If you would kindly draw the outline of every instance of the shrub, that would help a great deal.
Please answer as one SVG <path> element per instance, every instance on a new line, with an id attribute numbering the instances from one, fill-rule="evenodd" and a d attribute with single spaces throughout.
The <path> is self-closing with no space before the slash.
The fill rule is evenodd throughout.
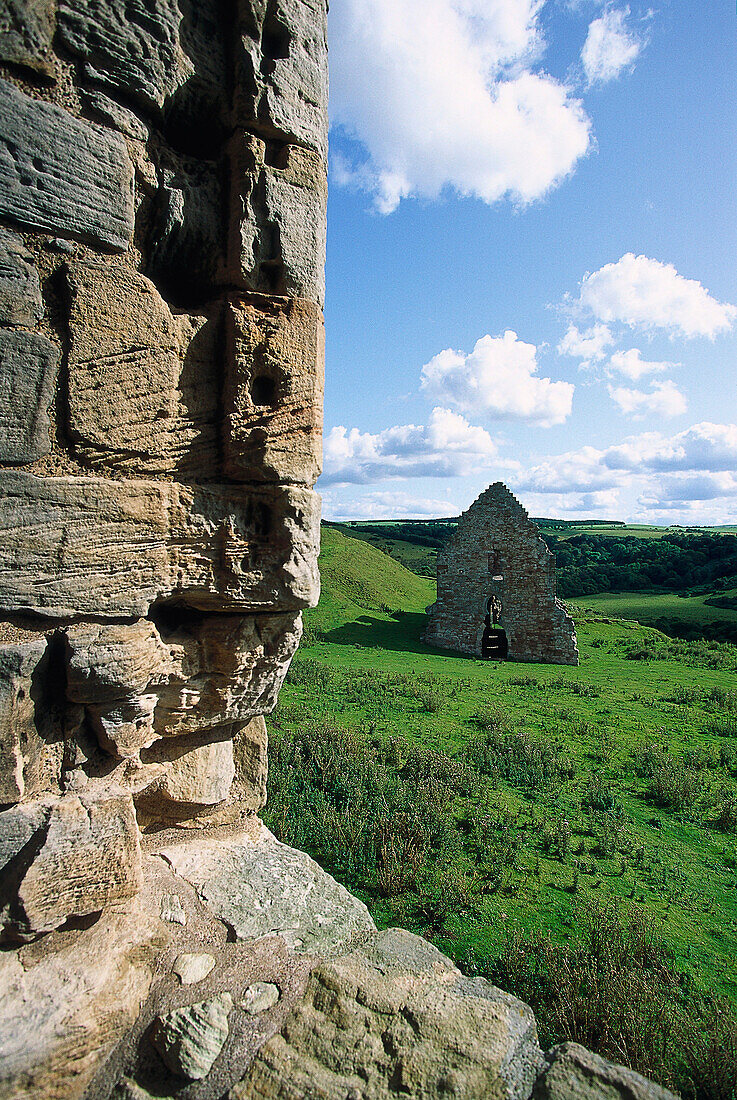
<path id="1" fill-rule="evenodd" d="M 578 1042 L 614 1061 L 628 1065 L 668 1087 L 678 1089 L 690 1100 L 734 1100 L 737 1077 L 737 1021 L 727 1001 L 705 998 L 689 991 L 671 956 L 640 911 L 635 908 L 625 922 L 614 904 L 588 908 L 581 916 L 582 939 L 570 945 L 555 944 L 549 934 L 517 931 L 508 936 L 499 957 L 483 961 L 467 956 L 463 967 L 482 973 L 493 982 L 529 1003 L 535 1012 L 542 1045 L 546 1047 L 566 1040 Z"/>

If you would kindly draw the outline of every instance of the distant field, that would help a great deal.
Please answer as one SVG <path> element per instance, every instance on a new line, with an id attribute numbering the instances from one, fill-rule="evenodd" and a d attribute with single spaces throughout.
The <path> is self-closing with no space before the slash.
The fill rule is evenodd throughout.
<path id="1" fill-rule="evenodd" d="M 604 593 L 595 595 L 569 598 L 566 602 L 575 607 L 589 608 L 605 616 L 633 620 L 643 623 L 653 623 L 661 619 L 673 619 L 695 624 L 724 621 L 737 624 L 737 610 L 707 605 L 708 596 L 683 597 L 668 593 L 651 594 L 645 593 Z M 721 592 L 720 596 L 731 598 L 737 596 L 737 588 Z"/>

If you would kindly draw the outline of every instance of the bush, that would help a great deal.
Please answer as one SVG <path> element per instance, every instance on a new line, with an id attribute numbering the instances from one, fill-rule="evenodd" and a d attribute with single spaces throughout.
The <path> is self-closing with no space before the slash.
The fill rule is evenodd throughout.
<path id="1" fill-rule="evenodd" d="M 507 937 L 500 957 L 483 961 L 466 959 L 464 965 L 529 1003 L 535 1012 L 542 1046 L 547 1047 L 566 1040 L 578 1042 L 614 1061 L 629 1066 L 694 1100 L 734 1100 L 737 1077 L 737 1020 L 726 1001 L 701 997 L 690 993 L 671 956 L 638 909 L 624 922 L 614 904 L 591 907 L 582 914 L 580 942 L 559 946 L 543 932 L 516 932 Z"/>

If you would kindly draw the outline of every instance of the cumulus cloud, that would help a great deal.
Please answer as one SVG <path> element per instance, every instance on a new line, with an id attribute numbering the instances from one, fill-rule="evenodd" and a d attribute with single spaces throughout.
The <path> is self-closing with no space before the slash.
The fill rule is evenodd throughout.
<path id="1" fill-rule="evenodd" d="M 737 496 L 737 475 L 726 471 L 718 473 L 706 473 L 679 475 L 670 475 L 660 479 L 658 483 L 658 503 L 662 506 L 663 502 L 709 501 L 724 497 Z"/>
<path id="2" fill-rule="evenodd" d="M 643 43 L 627 25 L 629 8 L 619 9 L 609 8 L 591 22 L 581 56 L 585 74 L 589 86 L 596 83 L 605 83 L 614 79 L 625 69 L 631 67 L 641 51 Z"/>
<path id="3" fill-rule="evenodd" d="M 323 495 L 323 513 L 326 518 L 336 520 L 392 518 L 411 519 L 433 517 L 450 517 L 457 512 L 455 506 L 446 499 L 419 497 L 404 491 L 388 491 L 382 490 L 358 493 L 352 488 L 347 499 L 340 499 L 330 492 Z"/>
<path id="4" fill-rule="evenodd" d="M 584 277 L 576 306 L 606 324 L 620 322 L 628 326 L 651 330 L 659 328 L 687 337 L 704 336 L 711 338 L 732 328 L 737 317 L 737 306 L 717 301 L 699 281 L 681 276 L 673 265 L 627 252 L 618 262 L 608 264 Z"/>
<path id="5" fill-rule="evenodd" d="M 603 454 L 602 461 L 612 469 L 634 470 L 643 468 L 658 472 L 681 470 L 688 471 L 737 472 L 737 425 L 700 422 L 670 437 L 658 432 L 651 432 L 631 437 L 621 444 L 611 447 Z"/>
<path id="6" fill-rule="evenodd" d="M 426 426 L 408 425 L 391 427 L 378 433 L 364 433 L 355 428 L 348 430 L 343 426 L 334 427 L 326 437 L 324 447 L 324 471 L 320 485 L 342 483 L 367 483 L 386 478 L 437 477 L 463 476 L 491 464 L 496 455 L 496 445 L 486 430 L 472 425 L 462 416 L 447 409 L 436 407 L 432 412 Z"/>
<path id="7" fill-rule="evenodd" d="M 491 204 L 506 196 L 522 204 L 540 198 L 570 173 L 590 148 L 591 126 L 583 107 L 566 86 L 531 67 L 544 48 L 538 17 L 544 0 L 342 0 L 331 9 L 331 114 L 333 125 L 355 141 L 333 163 L 334 180 L 356 185 L 373 194 L 377 211 L 390 214 L 406 196 L 436 199 L 446 187 Z"/>
<path id="8" fill-rule="evenodd" d="M 586 369 L 605 358 L 606 349 L 614 343 L 612 334 L 608 326 L 599 323 L 581 332 L 576 325 L 570 324 L 566 333 L 557 348 L 559 354 L 581 359 L 580 367 Z"/>
<path id="9" fill-rule="evenodd" d="M 547 494 L 612 490 L 618 485 L 618 476 L 602 462 L 603 451 L 587 445 L 579 450 L 551 457 L 532 467 L 520 480 L 519 487 L 530 492 Z"/>
<path id="10" fill-rule="evenodd" d="M 659 373 L 680 365 L 666 361 L 650 361 L 642 360 L 640 349 L 631 349 L 615 352 L 610 359 L 610 366 L 612 370 L 635 381 L 648 374 Z"/>
<path id="11" fill-rule="evenodd" d="M 472 352 L 468 354 L 446 348 L 423 366 L 421 373 L 421 388 L 430 394 L 463 410 L 500 417 L 533 421 L 545 426 L 562 423 L 570 415 L 574 386 L 570 383 L 537 377 L 537 348 L 518 339 L 516 332 L 508 330 L 501 337 L 485 336 L 478 340 Z"/>
<path id="12" fill-rule="evenodd" d="M 647 415 L 657 415 L 668 419 L 685 413 L 687 409 L 687 400 L 673 381 L 655 382 L 649 392 L 621 387 L 608 386 L 610 396 L 624 414 L 631 416 L 635 419 L 641 419 Z"/>

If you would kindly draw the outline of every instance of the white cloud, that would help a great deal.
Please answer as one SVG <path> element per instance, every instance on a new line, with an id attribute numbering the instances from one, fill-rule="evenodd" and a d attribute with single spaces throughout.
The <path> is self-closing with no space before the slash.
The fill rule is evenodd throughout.
<path id="1" fill-rule="evenodd" d="M 584 331 L 580 331 L 575 325 L 571 324 L 557 348 L 559 354 L 582 359 L 581 368 L 586 369 L 605 358 L 606 350 L 614 341 L 610 329 L 605 325 L 599 323 Z"/>
<path id="2" fill-rule="evenodd" d="M 608 8 L 601 16 L 591 22 L 581 56 L 585 74 L 589 86 L 595 83 L 603 83 L 613 80 L 626 68 L 631 67 L 641 51 L 643 43 L 627 26 L 626 20 L 629 15 L 629 8 L 620 9 Z"/>
<path id="3" fill-rule="evenodd" d="M 711 338 L 732 328 L 737 317 L 737 306 L 717 301 L 699 281 L 682 277 L 674 266 L 628 252 L 618 262 L 608 264 L 583 279 L 577 306 L 606 324 L 621 322 L 628 326 L 649 329 L 663 328 L 687 337 L 704 336 Z"/>
<path id="4" fill-rule="evenodd" d="M 639 420 L 648 414 L 669 418 L 683 414 L 687 409 L 687 402 L 685 396 L 671 380 L 655 382 L 649 392 L 621 387 L 608 386 L 610 396 L 624 414 Z"/>
<path id="5" fill-rule="evenodd" d="M 519 487 L 530 492 L 545 494 L 600 491 L 614 489 L 618 483 L 618 475 L 602 462 L 603 452 L 593 447 L 587 446 L 575 452 L 570 452 L 551 457 L 534 466 L 520 480 Z"/>
<path id="6" fill-rule="evenodd" d="M 662 505 L 664 501 L 678 502 L 687 501 L 709 501 L 724 497 L 737 495 L 737 475 L 728 472 L 679 475 L 670 475 L 660 479 L 658 483 L 658 502 Z"/>
<path id="7" fill-rule="evenodd" d="M 375 434 L 359 432 L 355 427 L 349 431 L 343 426 L 334 427 L 326 437 L 324 447 L 324 471 L 320 485 L 342 483 L 367 483 L 386 478 L 443 477 L 464 476 L 492 463 L 496 455 L 496 446 L 489 433 L 482 428 L 470 425 L 464 417 L 447 409 L 436 407 L 432 412 L 426 426 L 408 425 L 392 427 Z"/>
<path id="8" fill-rule="evenodd" d="M 562 423 L 570 415 L 574 386 L 570 383 L 537 377 L 537 348 L 518 339 L 516 332 L 508 330 L 500 337 L 485 336 L 478 340 L 472 352 L 468 354 L 450 349 L 440 352 L 421 368 L 421 388 L 434 396 L 463 410 L 500 417 L 534 421 L 546 426 Z"/>
<path id="9" fill-rule="evenodd" d="M 540 198 L 570 173 L 590 148 L 590 122 L 580 101 L 571 97 L 569 89 L 546 74 L 529 68 L 544 46 L 538 18 L 544 0 L 342 0 L 331 9 L 331 120 L 364 148 L 363 160 L 356 150 L 333 161 L 334 179 L 352 183 L 372 193 L 380 213 L 391 213 L 405 196 L 437 199 L 446 187 L 491 204 L 507 196 L 522 204 Z"/>
<path id="10" fill-rule="evenodd" d="M 563 518 L 572 518 L 582 515 L 592 518 L 618 518 L 621 507 L 618 489 L 578 493 L 566 492 L 540 494 L 527 492 L 523 494 L 523 502 L 529 514 L 540 516 L 553 516 Z"/>
<path id="11" fill-rule="evenodd" d="M 650 361 L 642 360 L 640 349 L 632 349 L 625 351 L 618 351 L 611 355 L 610 362 L 611 368 L 618 373 L 623 375 L 632 380 L 637 380 L 648 374 L 663 372 L 680 364 L 663 361 Z"/>
<path id="12" fill-rule="evenodd" d="M 612 469 L 634 470 L 644 468 L 658 472 L 675 470 L 692 471 L 737 472 L 737 425 L 702 422 L 670 437 L 654 432 L 631 437 L 619 445 L 608 448 L 603 457 L 604 463 Z"/>
<path id="13" fill-rule="evenodd" d="M 344 500 L 329 492 L 323 495 L 323 513 L 325 518 L 335 520 L 392 518 L 404 518 L 408 519 L 432 517 L 450 517 L 457 513 L 457 509 L 448 500 L 418 497 L 411 493 L 403 491 L 375 491 L 357 494 L 353 488 L 348 498 Z"/>

